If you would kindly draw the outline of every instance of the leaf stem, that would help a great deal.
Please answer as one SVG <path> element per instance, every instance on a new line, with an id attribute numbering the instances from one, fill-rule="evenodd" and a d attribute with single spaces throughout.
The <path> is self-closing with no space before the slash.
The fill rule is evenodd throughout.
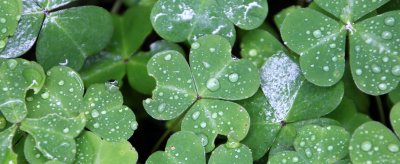
<path id="1" fill-rule="evenodd" d="M 119 10 L 122 4 L 122 0 L 116 0 L 111 10 L 111 13 L 116 14 Z"/>
<path id="2" fill-rule="evenodd" d="M 384 113 L 384 109 L 382 104 L 382 100 L 381 100 L 380 96 L 374 96 L 377 104 L 379 116 L 380 117 L 380 121 L 384 124 L 386 124 L 386 121 Z"/>

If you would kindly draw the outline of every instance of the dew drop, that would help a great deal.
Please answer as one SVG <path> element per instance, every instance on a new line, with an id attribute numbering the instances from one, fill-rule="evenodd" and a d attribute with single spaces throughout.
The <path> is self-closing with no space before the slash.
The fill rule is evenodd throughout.
<path id="1" fill-rule="evenodd" d="M 209 51 L 211 52 L 215 52 L 216 49 L 214 48 L 210 48 Z"/>
<path id="2" fill-rule="evenodd" d="M 151 99 L 149 98 L 145 100 L 145 103 L 148 104 L 151 102 Z"/>
<path id="3" fill-rule="evenodd" d="M 385 25 L 390 26 L 394 26 L 395 22 L 395 18 L 393 17 L 387 17 L 387 19 L 386 17 L 384 21 Z"/>
<path id="4" fill-rule="evenodd" d="M 9 68 L 11 69 L 15 69 L 18 63 L 15 59 L 9 59 L 7 62 Z"/>
<path id="5" fill-rule="evenodd" d="M 209 68 L 211 66 L 208 62 L 204 62 L 204 60 L 202 63 L 205 68 Z"/>
<path id="6" fill-rule="evenodd" d="M 230 82 L 237 82 L 239 77 L 240 76 L 236 73 L 233 73 L 228 76 Z"/>
<path id="7" fill-rule="evenodd" d="M 331 48 L 336 48 L 336 44 L 334 43 L 333 43 L 328 46 Z"/>
<path id="8" fill-rule="evenodd" d="M 258 53 L 256 49 L 252 49 L 249 51 L 249 55 L 253 57 L 257 55 Z"/>
<path id="9" fill-rule="evenodd" d="M 371 150 L 372 146 L 372 143 L 368 141 L 364 141 L 361 145 L 361 149 L 364 151 L 368 151 Z"/>
<path id="10" fill-rule="evenodd" d="M 313 31 L 313 35 L 315 38 L 319 38 L 323 35 L 322 34 L 320 30 L 317 30 Z"/>
<path id="11" fill-rule="evenodd" d="M 65 128 L 64 130 L 63 128 L 63 133 L 68 133 L 69 132 L 69 128 Z"/>
<path id="12" fill-rule="evenodd" d="M 99 123 L 94 123 L 93 126 L 95 128 L 99 128 Z"/>
<path id="13" fill-rule="evenodd" d="M 219 79 L 213 78 L 211 78 L 207 81 L 206 86 L 210 91 L 215 91 L 219 89 L 220 88 L 220 84 L 218 80 Z"/>
<path id="14" fill-rule="evenodd" d="M 339 59 L 335 56 L 333 58 L 332 56 L 332 61 L 335 62 Z"/>
<path id="15" fill-rule="evenodd" d="M 168 61 L 171 60 L 171 55 L 169 54 L 165 56 L 164 59 L 164 60 Z"/>
<path id="16" fill-rule="evenodd" d="M 361 75 L 362 74 L 362 70 L 360 69 L 356 69 L 355 73 L 357 74 L 355 75 Z"/>
<path id="17" fill-rule="evenodd" d="M 95 118 L 99 116 L 99 112 L 98 111 L 94 109 L 93 111 L 92 109 L 91 115 L 94 119 Z"/>
<path id="18" fill-rule="evenodd" d="M 292 162 L 298 162 L 299 160 L 299 158 L 297 157 L 293 157 L 292 160 Z"/>
<path id="19" fill-rule="evenodd" d="M 43 93 L 42 92 L 41 97 L 44 99 L 48 99 L 49 97 L 49 93 L 47 92 Z"/>
<path id="20" fill-rule="evenodd" d="M 382 32 L 381 36 L 383 39 L 390 40 L 392 37 L 392 33 L 388 31 L 383 31 L 385 32 Z"/>
<path id="21" fill-rule="evenodd" d="M 374 64 L 370 67 L 372 68 L 372 72 L 376 73 L 380 73 L 381 72 L 381 68 L 378 66 Z"/>
<path id="22" fill-rule="evenodd" d="M 71 88 L 70 87 L 69 92 L 73 92 L 74 90 L 75 89 Z"/>
<path id="23" fill-rule="evenodd" d="M 400 65 L 397 65 L 391 68 L 393 69 L 391 71 L 394 76 L 400 76 Z"/>
<path id="24" fill-rule="evenodd" d="M 329 71 L 329 66 L 324 66 L 323 69 L 325 72 Z"/>
<path id="25" fill-rule="evenodd" d="M 333 146 L 330 145 L 326 148 L 330 151 L 333 150 Z"/>
<path id="26" fill-rule="evenodd" d="M 387 89 L 387 85 L 383 83 L 382 83 L 378 85 L 378 88 L 381 90 L 386 90 Z"/>
<path id="27" fill-rule="evenodd" d="M 4 18 L 0 18 L 0 23 L 6 23 L 6 19 Z"/>
<path id="28" fill-rule="evenodd" d="M 36 158 L 40 158 L 41 156 L 41 154 L 36 154 L 35 156 Z"/>
<path id="29" fill-rule="evenodd" d="M 393 153 L 395 153 L 399 151 L 399 146 L 396 144 L 389 144 L 388 146 L 388 150 Z"/>
<path id="30" fill-rule="evenodd" d="M 206 128 L 207 125 L 206 122 L 201 122 L 200 125 L 201 128 Z"/>
<path id="31" fill-rule="evenodd" d="M 308 147 L 305 151 L 307 157 L 310 158 L 312 155 L 312 153 L 310 149 Z"/>
<path id="32" fill-rule="evenodd" d="M 135 121 L 134 120 L 131 124 L 131 128 L 132 130 L 136 130 L 138 127 L 138 123 Z"/>
<path id="33" fill-rule="evenodd" d="M 64 86 L 64 81 L 62 80 L 61 79 L 58 83 L 58 85 L 62 86 L 63 84 Z"/>
<path id="34" fill-rule="evenodd" d="M 164 103 L 163 103 L 158 106 L 158 110 L 159 112 L 163 112 L 165 109 L 166 104 Z"/>
<path id="35" fill-rule="evenodd" d="M 192 119 L 195 120 L 197 120 L 199 118 L 200 114 L 200 112 L 199 111 L 195 111 L 192 115 Z"/>
<path id="36" fill-rule="evenodd" d="M 194 44 L 193 42 L 191 46 L 192 48 L 193 49 L 197 49 L 201 46 L 200 45 L 198 42 L 194 42 Z"/>
<path id="37" fill-rule="evenodd" d="M 1 30 L 1 34 L 2 32 L 3 34 L 7 32 L 7 29 L 6 28 L 2 28 Z"/>
<path id="38" fill-rule="evenodd" d="M 201 134 L 197 135 L 201 138 L 200 139 L 202 146 L 206 146 L 208 143 L 208 138 L 203 134 Z"/>

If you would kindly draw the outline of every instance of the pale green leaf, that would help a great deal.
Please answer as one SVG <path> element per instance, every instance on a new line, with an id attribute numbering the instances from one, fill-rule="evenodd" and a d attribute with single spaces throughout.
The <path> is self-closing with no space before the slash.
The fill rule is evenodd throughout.
<path id="1" fill-rule="evenodd" d="M 234 164 L 249 164 L 253 163 L 252 154 L 251 150 L 246 146 L 245 145 L 241 145 L 238 147 L 234 148 L 230 148 L 225 144 L 226 145 L 221 145 L 216 148 L 212 153 L 208 162 L 210 164 L 227 164 L 225 163 Z"/>
<path id="2" fill-rule="evenodd" d="M 17 154 L 13 151 L 12 146 L 13 148 L 13 139 L 17 128 L 16 126 L 12 126 L 7 129 L 3 131 L 0 132 L 0 162 L 6 164 L 6 163 L 8 164 L 17 163 Z"/>

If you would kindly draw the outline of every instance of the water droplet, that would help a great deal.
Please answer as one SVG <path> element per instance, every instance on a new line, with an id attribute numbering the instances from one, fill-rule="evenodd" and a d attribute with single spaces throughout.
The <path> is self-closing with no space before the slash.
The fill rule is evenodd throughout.
<path id="1" fill-rule="evenodd" d="M 360 69 L 356 69 L 355 73 L 357 74 L 355 75 L 361 75 L 362 74 L 362 70 Z"/>
<path id="2" fill-rule="evenodd" d="M 386 17 L 384 21 L 385 25 L 391 26 L 394 26 L 395 22 L 395 18 L 393 17 L 387 17 L 387 19 Z"/>
<path id="3" fill-rule="evenodd" d="M 0 23 L 6 23 L 6 19 L 4 18 L 0 18 Z"/>
<path id="4" fill-rule="evenodd" d="M 208 143 L 208 138 L 203 134 L 201 134 L 197 135 L 201 138 L 200 139 L 202 146 L 206 146 Z"/>
<path id="5" fill-rule="evenodd" d="M 204 62 L 204 60 L 202 63 L 205 68 L 209 68 L 211 66 L 208 62 Z"/>
<path id="6" fill-rule="evenodd" d="M 395 153 L 399 151 L 399 146 L 396 144 L 389 144 L 388 146 L 388 150 L 391 152 Z"/>
<path id="7" fill-rule="evenodd" d="M 209 51 L 211 52 L 215 52 L 216 49 L 214 48 L 210 48 Z"/>
<path id="8" fill-rule="evenodd" d="M 145 103 L 148 104 L 151 102 L 151 99 L 149 98 L 145 100 Z"/>
<path id="9" fill-rule="evenodd" d="M 63 133 L 68 133 L 69 132 L 69 128 L 65 128 L 64 130 L 63 128 Z"/>
<path id="10" fill-rule="evenodd" d="M 99 128 L 99 123 L 94 123 L 93 126 L 95 128 Z"/>
<path id="11" fill-rule="evenodd" d="M 336 48 L 336 44 L 334 43 L 333 43 L 328 46 L 331 48 Z"/>
<path id="12" fill-rule="evenodd" d="M 230 82 L 237 82 L 239 77 L 240 76 L 236 73 L 233 73 L 228 76 Z"/>
<path id="13" fill-rule="evenodd" d="M 397 65 L 391 68 L 393 69 L 391 71 L 394 76 L 400 76 L 400 65 Z"/>
<path id="14" fill-rule="evenodd" d="M 323 69 L 325 72 L 329 71 L 329 66 L 324 66 Z"/>
<path id="15" fill-rule="evenodd" d="M 58 83 L 58 85 L 62 86 L 63 84 L 64 86 L 64 81 L 62 80 L 61 79 Z"/>
<path id="16" fill-rule="evenodd" d="M 1 31 L 2 33 L 6 33 L 7 31 L 7 29 L 6 28 L 2 28 Z"/>
<path id="17" fill-rule="evenodd" d="M 49 93 L 47 92 L 43 93 L 42 92 L 41 96 L 44 100 L 45 99 L 49 98 Z"/>
<path id="18" fill-rule="evenodd" d="M 169 54 L 165 56 L 164 59 L 164 60 L 168 61 L 171 60 L 171 55 Z"/>
<path id="19" fill-rule="evenodd" d="M 249 51 L 249 55 L 253 57 L 257 55 L 258 53 L 256 49 L 252 49 Z"/>
<path id="20" fill-rule="evenodd" d="M 195 120 L 197 120 L 199 118 L 200 114 L 200 112 L 199 111 L 195 111 L 192 115 L 192 119 Z"/>
<path id="21" fill-rule="evenodd" d="M 163 103 L 158 106 L 158 110 L 159 112 L 163 112 L 165 109 L 166 105 L 167 104 Z"/>
<path id="22" fill-rule="evenodd" d="M 332 61 L 335 62 L 339 59 L 335 56 L 333 58 L 332 56 Z"/>
<path id="23" fill-rule="evenodd" d="M 322 34 L 320 30 L 317 30 L 313 31 L 313 35 L 315 38 L 319 38 L 323 35 Z"/>
<path id="24" fill-rule="evenodd" d="M 36 154 L 35 156 L 36 158 L 40 158 L 41 156 L 41 154 Z"/>
<path id="25" fill-rule="evenodd" d="M 200 125 L 201 128 L 206 128 L 207 125 L 206 122 L 201 122 Z"/>
<path id="26" fill-rule="evenodd" d="M 194 49 L 198 49 L 200 46 L 201 45 L 197 42 L 193 42 L 195 43 L 192 43 L 191 48 Z"/>
<path id="27" fill-rule="evenodd" d="M 138 123 L 135 121 L 134 120 L 131 124 L 131 128 L 132 130 L 136 130 L 138 127 Z"/>
<path id="28" fill-rule="evenodd" d="M 372 68 L 372 72 L 376 73 L 380 73 L 381 72 L 381 68 L 378 66 L 374 64 L 370 67 Z"/>
<path id="29" fill-rule="evenodd" d="M 9 68 L 12 69 L 16 68 L 16 67 L 18 63 L 15 59 L 9 59 L 7 62 Z"/>
<path id="30" fill-rule="evenodd" d="M 206 86 L 210 91 L 215 91 L 219 89 L 220 88 L 220 84 L 218 80 L 219 79 L 213 78 L 211 78 L 207 81 Z"/>
<path id="31" fill-rule="evenodd" d="M 333 150 L 333 146 L 330 145 L 326 148 L 330 151 Z"/>
<path id="32" fill-rule="evenodd" d="M 368 141 L 364 141 L 361 145 L 361 149 L 364 151 L 368 151 L 371 150 L 372 146 L 372 143 Z"/>
<path id="33" fill-rule="evenodd" d="M 392 33 L 388 31 L 384 31 L 383 33 L 382 31 L 381 37 L 384 39 L 388 40 L 392 38 Z"/>
<path id="34" fill-rule="evenodd" d="M 312 155 L 312 153 L 310 149 L 308 148 L 306 148 L 305 152 L 307 157 L 310 158 Z"/>
<path id="35" fill-rule="evenodd" d="M 292 160 L 294 162 L 298 162 L 299 160 L 299 158 L 297 157 L 293 157 Z"/>
<path id="36" fill-rule="evenodd" d="M 74 90 L 75 89 L 71 88 L 70 87 L 69 92 L 73 92 Z"/>
<path id="37" fill-rule="evenodd" d="M 385 57 L 382 58 L 383 63 L 384 62 L 388 62 L 389 60 L 389 58 L 385 56 Z"/>
<path id="38" fill-rule="evenodd" d="M 91 115 L 94 119 L 95 118 L 99 116 L 99 112 L 98 111 L 94 109 L 93 111 L 92 109 Z"/>
<path id="39" fill-rule="evenodd" d="M 386 90 L 387 89 L 387 85 L 383 83 L 382 83 L 378 85 L 378 88 L 381 90 Z"/>

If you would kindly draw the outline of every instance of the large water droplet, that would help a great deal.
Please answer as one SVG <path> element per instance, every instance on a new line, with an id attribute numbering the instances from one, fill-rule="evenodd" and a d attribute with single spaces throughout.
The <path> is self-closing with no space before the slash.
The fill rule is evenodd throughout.
<path id="1" fill-rule="evenodd" d="M 9 59 L 7 62 L 9 68 L 12 69 L 16 68 L 16 67 L 18 63 L 15 59 Z"/>
<path id="2" fill-rule="evenodd" d="M 253 57 L 257 55 L 258 53 L 256 49 L 252 49 L 249 51 L 249 55 Z"/>
<path id="3" fill-rule="evenodd" d="M 194 49 L 198 49 L 200 46 L 201 45 L 197 42 L 193 42 L 195 43 L 192 43 L 191 48 Z"/>
<path id="4" fill-rule="evenodd" d="M 203 134 L 202 134 L 197 135 L 201 138 L 200 139 L 202 146 L 206 146 L 208 144 L 208 140 L 207 136 Z"/>
<path id="5" fill-rule="evenodd" d="M 207 124 L 206 122 L 201 122 L 200 125 L 201 128 L 206 128 Z"/>
<path id="6" fill-rule="evenodd" d="M 134 120 L 131 124 L 131 128 L 132 130 L 136 130 L 138 127 L 138 123 L 135 121 Z"/>
<path id="7" fill-rule="evenodd" d="M 49 98 L 49 93 L 47 92 L 43 93 L 42 92 L 41 96 L 44 100 L 45 99 Z"/>
<path id="8" fill-rule="evenodd" d="M 387 19 L 386 17 L 384 21 L 385 25 L 391 26 L 394 26 L 395 22 L 395 18 L 393 17 L 387 17 Z"/>
<path id="9" fill-rule="evenodd" d="M 63 131 L 63 133 L 68 133 L 69 132 L 69 128 L 64 128 Z"/>
<path id="10" fill-rule="evenodd" d="M 400 76 L 400 65 L 397 65 L 391 68 L 393 69 L 391 71 L 394 76 Z"/>
<path id="11" fill-rule="evenodd" d="M 58 83 L 58 85 L 62 86 L 63 84 L 64 86 L 64 81 L 62 80 L 61 79 Z"/>
<path id="12" fill-rule="evenodd" d="M 199 118 L 200 114 L 200 112 L 199 111 L 195 111 L 192 115 L 192 119 L 195 120 L 197 120 Z"/>
<path id="13" fill-rule="evenodd" d="M 171 55 L 169 54 L 165 56 L 164 59 L 164 60 L 168 61 L 171 60 Z"/>
<path id="14" fill-rule="evenodd" d="M 396 144 L 389 144 L 388 146 L 388 150 L 391 152 L 395 153 L 399 151 L 399 146 Z"/>
<path id="15" fill-rule="evenodd" d="M 98 111 L 94 109 L 93 111 L 92 109 L 91 115 L 94 119 L 95 118 L 99 116 L 99 112 Z"/>
<path id="16" fill-rule="evenodd" d="M 220 88 L 220 84 L 218 80 L 219 79 L 213 78 L 211 78 L 207 81 L 206 86 L 210 91 L 215 91 L 219 89 Z"/>
<path id="17" fill-rule="evenodd" d="M 378 66 L 374 64 L 370 67 L 372 68 L 372 72 L 376 73 L 380 73 L 381 72 L 381 68 Z"/>
<path id="18" fill-rule="evenodd" d="M 312 155 L 311 149 L 310 148 L 306 148 L 305 152 L 307 157 L 310 158 Z"/>
<path id="19" fill-rule="evenodd" d="M 93 126 L 95 128 L 99 128 L 99 123 L 94 123 Z"/>
<path id="20" fill-rule="evenodd" d="M 167 104 L 163 103 L 158 106 L 158 110 L 159 112 L 163 112 L 165 109 L 166 105 Z"/>
<path id="21" fill-rule="evenodd" d="M 329 71 L 329 66 L 324 66 L 323 69 L 325 72 Z"/>
<path id="22" fill-rule="evenodd" d="M 317 30 L 313 31 L 313 36 L 316 38 L 320 38 L 322 36 L 322 32 L 320 30 Z"/>
<path id="23" fill-rule="evenodd" d="M 356 69 L 355 73 L 357 74 L 355 75 L 361 75 L 362 74 L 362 70 L 360 69 Z"/>
<path id="24" fill-rule="evenodd" d="M 4 18 L 0 18 L 0 23 L 6 23 L 6 19 Z"/>
<path id="25" fill-rule="evenodd" d="M 387 89 L 387 85 L 384 83 L 382 83 L 378 85 L 378 88 L 381 90 L 386 90 Z"/>
<path id="26" fill-rule="evenodd" d="M 230 82 L 237 82 L 239 77 L 240 76 L 236 73 L 233 73 L 228 76 Z"/>
<path id="27" fill-rule="evenodd" d="M 361 144 L 361 148 L 363 151 L 367 151 L 371 150 L 372 147 L 372 143 L 369 141 L 365 141 Z"/>
<path id="28" fill-rule="evenodd" d="M 1 30 L 1 34 L 2 32 L 3 34 L 7 32 L 7 29 L 6 28 L 2 28 Z"/>
<path id="29" fill-rule="evenodd" d="M 392 33 L 388 31 L 384 31 L 383 33 L 382 31 L 381 37 L 384 39 L 388 40 L 392 38 Z"/>

